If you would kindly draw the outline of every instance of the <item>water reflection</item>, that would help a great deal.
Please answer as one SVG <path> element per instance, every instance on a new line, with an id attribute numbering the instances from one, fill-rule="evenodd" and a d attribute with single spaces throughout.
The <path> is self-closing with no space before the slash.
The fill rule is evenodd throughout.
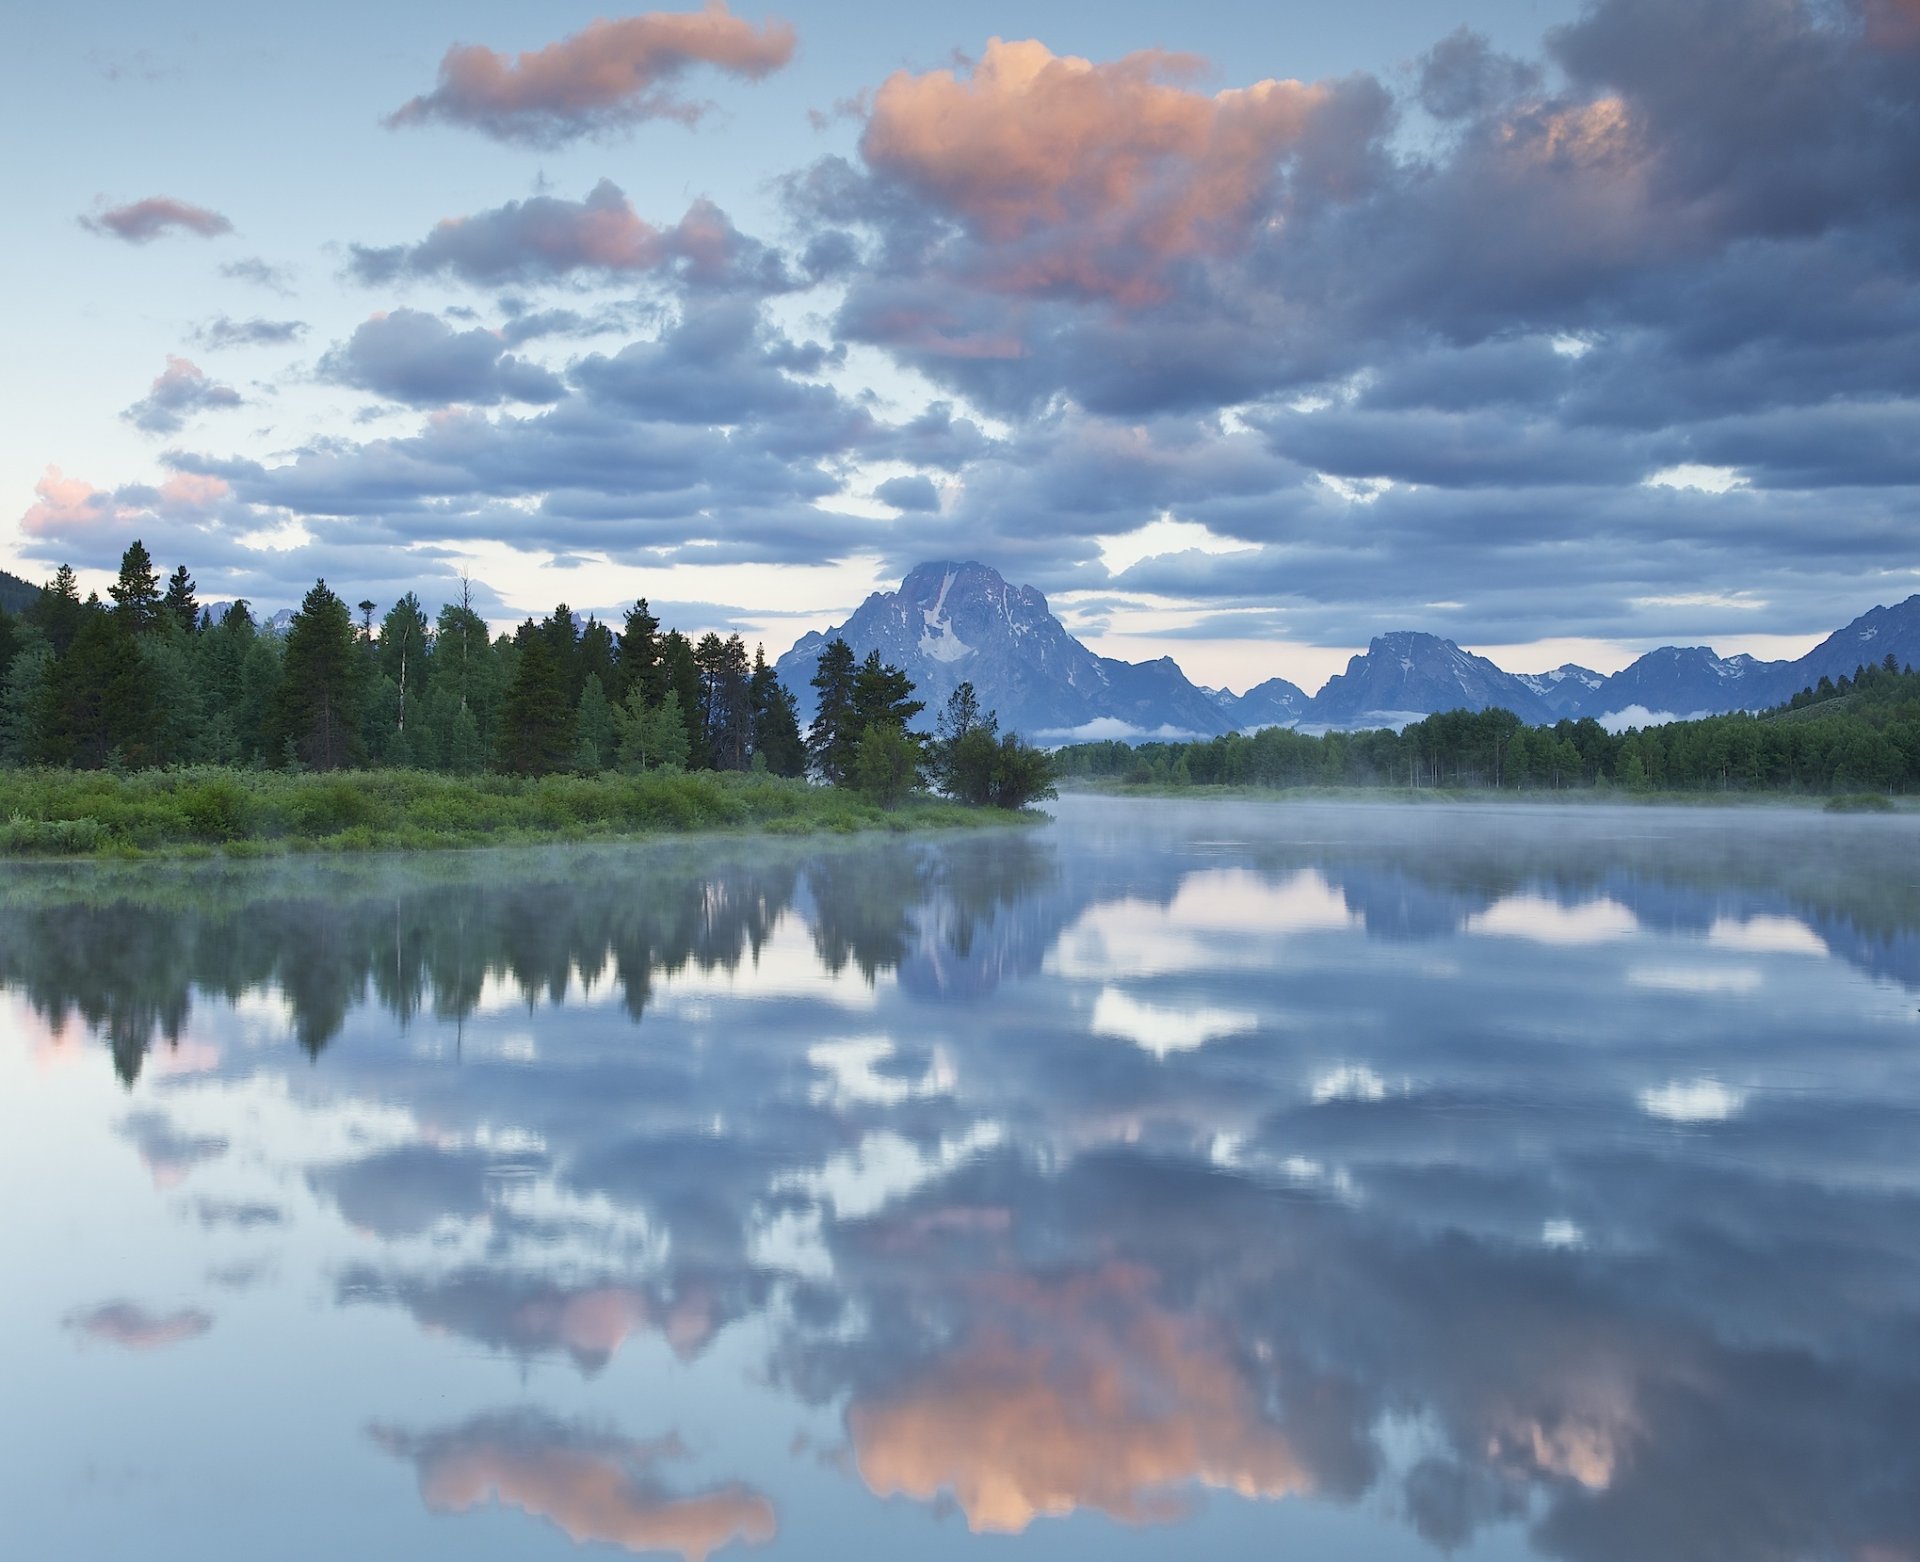
<path id="1" fill-rule="evenodd" d="M 466 1553 L 489 1509 L 531 1516 L 513 1544 L 588 1542 L 695 1557 L 746 1543 L 804 1556 L 959 1545 L 990 1531 L 1042 1550 L 1102 1554 L 1119 1526 L 1189 1525 L 1194 1546 L 1372 1556 L 1405 1544 L 1581 1559 L 1920 1555 L 1919 899 L 1913 822 L 1760 815 L 1067 805 L 1056 829 L 962 840 L 659 849 L 291 868 L 16 874 L 0 912 L 0 973 L 23 1041 L 0 1113 L 30 1139 L 36 1106 L 90 1078 L 133 1099 L 74 1094 L 73 1122 L 112 1124 L 97 1144 L 59 1127 L 66 1157 L 128 1158 L 137 1181 L 74 1176 L 68 1214 L 163 1229 L 111 1279 L 76 1273 L 53 1235 L 12 1244 L 72 1337 L 184 1351 L 233 1384 L 289 1322 L 214 1328 L 172 1260 L 231 1276 L 232 1307 L 300 1307 L 299 1351 L 378 1459 L 345 1475 L 368 1522 L 394 1527 L 393 1458 L 413 1464 L 424 1513 L 465 1527 L 408 1533 L 409 1554 Z M 67 1367 L 22 1357 L 24 1377 L 68 1393 Z M 206 1515 L 210 1556 L 246 1549 Z M 1353 1524 L 1331 1545 L 1314 1514 Z"/>

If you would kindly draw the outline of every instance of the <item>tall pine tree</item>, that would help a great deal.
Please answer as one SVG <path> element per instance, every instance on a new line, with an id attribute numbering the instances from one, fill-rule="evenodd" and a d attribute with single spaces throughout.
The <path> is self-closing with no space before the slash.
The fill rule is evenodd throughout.
<path id="1" fill-rule="evenodd" d="M 357 725 L 364 670 L 350 609 L 321 579 L 307 594 L 288 628 L 279 684 L 269 717 L 269 757 L 278 760 L 290 747 L 295 756 L 310 768 L 324 770 L 355 764 L 364 756 Z"/>

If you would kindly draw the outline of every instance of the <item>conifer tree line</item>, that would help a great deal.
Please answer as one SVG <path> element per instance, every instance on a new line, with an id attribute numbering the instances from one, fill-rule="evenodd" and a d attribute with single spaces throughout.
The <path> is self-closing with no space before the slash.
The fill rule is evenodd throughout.
<path id="1" fill-rule="evenodd" d="M 214 614 L 199 603 L 195 581 L 183 565 L 163 582 L 146 547 L 133 541 L 105 601 L 80 596 L 74 571 L 64 564 L 21 615 L 0 614 L 0 765 L 138 769 L 188 763 L 324 770 L 380 765 L 473 774 L 488 770 L 523 776 L 704 769 L 812 775 L 890 806 L 931 783 L 966 801 L 1017 807 L 1051 792 L 1047 755 L 997 730 L 967 685 L 954 696 L 933 735 L 911 729 L 924 707 L 905 673 L 836 639 L 823 651 L 813 681 L 819 713 L 803 737 L 795 703 L 758 646 L 750 659 L 740 635 L 691 637 L 663 626 L 642 598 L 616 628 L 589 616 L 582 625 L 566 605 L 495 638 L 466 589 L 432 621 L 411 591 L 375 620 L 377 602 L 348 603 L 321 580 L 308 592 L 283 637 L 262 628 L 245 600 Z"/>
<path id="2" fill-rule="evenodd" d="M 373 601 L 350 605 L 321 580 L 307 593 L 283 637 L 264 629 L 244 600 L 215 615 L 201 607 L 192 575 L 180 566 L 163 583 L 145 546 L 137 540 L 127 548 L 107 600 L 80 597 L 73 569 L 63 566 L 21 615 L 0 614 L 0 764 L 132 769 L 178 764 L 219 764 L 326 770 L 373 765 L 528 775 L 709 768 L 800 776 L 808 763 L 793 701 L 758 648 L 751 659 L 739 635 L 690 637 L 662 626 L 641 599 L 617 629 L 590 617 L 581 625 L 567 606 L 494 638 L 466 588 L 430 622 L 418 597 L 408 592 L 376 621 Z"/>
<path id="3" fill-rule="evenodd" d="M 1533 728 L 1505 709 L 1438 713 L 1400 729 L 1310 735 L 1279 727 L 1187 743 L 1097 743 L 1071 746 L 1052 756 L 1061 775 L 1160 786 L 1378 786 L 1545 791 L 1616 788 L 1631 792 L 1913 793 L 1920 790 L 1920 674 L 1890 656 L 1836 680 L 1825 676 L 1773 712 L 1727 714 L 1611 733 L 1590 717 Z"/>

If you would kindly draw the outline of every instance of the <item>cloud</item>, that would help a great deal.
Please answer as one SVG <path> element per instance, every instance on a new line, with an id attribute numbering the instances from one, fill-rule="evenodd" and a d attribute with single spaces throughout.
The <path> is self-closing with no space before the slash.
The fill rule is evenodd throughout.
<path id="1" fill-rule="evenodd" d="M 676 1436 L 642 1443 L 562 1422 L 530 1409 L 480 1415 L 457 1427 L 416 1435 L 376 1426 L 371 1435 L 387 1451 L 415 1464 L 423 1502 L 432 1513 L 461 1513 L 497 1502 L 548 1521 L 577 1544 L 602 1543 L 636 1553 L 666 1551 L 697 1562 L 736 1542 L 762 1544 L 772 1540 L 778 1527 L 772 1502 L 752 1488 L 735 1481 L 688 1495 L 674 1494 L 654 1473 L 661 1463 L 686 1457 Z"/>
<path id="2" fill-rule="evenodd" d="M 361 282 L 376 286 L 405 278 L 448 276 L 479 286 L 540 283 L 568 279 L 610 280 L 671 271 L 693 286 L 740 286 L 775 292 L 791 285 L 777 254 L 739 233 L 724 212 L 704 199 L 695 201 L 678 223 L 663 230 L 641 219 L 620 187 L 603 178 L 581 202 L 542 194 L 470 216 L 444 219 L 419 243 L 378 248 L 352 245 L 350 270 Z"/>
<path id="3" fill-rule="evenodd" d="M 875 498 L 897 510 L 908 512 L 937 512 L 940 504 L 938 491 L 932 480 L 922 473 L 895 477 L 882 482 L 875 489 Z"/>
<path id="4" fill-rule="evenodd" d="M 66 1326 L 90 1338 L 105 1341 L 136 1351 L 156 1349 L 190 1340 L 207 1332 L 213 1325 L 212 1317 L 199 1309 L 187 1308 L 168 1314 L 153 1314 L 132 1302 L 116 1301 L 71 1314 L 65 1320 Z"/>
<path id="5" fill-rule="evenodd" d="M 221 265 L 221 274 L 229 279 L 244 281 L 283 295 L 290 295 L 292 275 L 291 268 L 273 265 L 257 256 Z"/>
<path id="6" fill-rule="evenodd" d="M 79 218 L 81 225 L 96 233 L 121 239 L 131 244 L 144 244 L 171 232 L 185 231 L 207 239 L 233 232 L 232 222 L 217 212 L 169 197 L 155 196 Z"/>
<path id="7" fill-rule="evenodd" d="M 705 106 L 679 97 L 670 89 L 691 66 L 704 63 L 732 75 L 757 80 L 784 66 L 792 57 L 796 38 L 791 25 L 773 20 L 757 26 L 730 14 L 723 0 L 711 0 L 700 12 L 652 12 L 616 20 L 596 20 L 580 32 L 541 49 L 508 56 L 479 45 L 455 45 L 443 56 L 436 90 L 411 100 L 387 118 L 388 127 L 437 122 L 461 125 L 500 140 L 552 147 L 586 136 L 611 132 L 660 117 L 691 125 L 705 114 Z"/>
<path id="8" fill-rule="evenodd" d="M 1178 84 L 1201 68 L 1194 57 L 1149 50 L 1104 65 L 1054 53 L 1038 41 L 992 40 L 965 80 L 953 69 L 895 73 L 877 90 L 861 144 L 862 157 L 881 179 L 905 187 L 983 243 L 968 257 L 979 280 L 996 289 L 1019 293 L 1060 290 L 1138 303 L 1165 296 L 1158 267 L 1179 257 L 1237 249 L 1273 183 L 1276 161 L 1301 143 L 1311 118 L 1331 97 L 1328 88 L 1270 79 L 1210 96 Z"/>
<path id="9" fill-rule="evenodd" d="M 121 416 L 145 432 L 159 434 L 177 433 L 196 412 L 242 406 L 241 396 L 230 387 L 214 381 L 189 360 L 169 354 L 166 368 L 153 382 L 146 396 L 126 409 Z"/>
<path id="10" fill-rule="evenodd" d="M 1189 1482 L 1269 1499 L 1312 1491 L 1318 1483 L 1281 1429 L 1269 1423 L 1226 1347 L 1198 1320 L 1165 1310 L 1150 1294 L 1151 1276 L 1116 1264 L 1096 1273 L 1053 1282 L 1009 1276 L 993 1279 L 975 1328 L 939 1359 L 880 1393 L 856 1396 L 846 1414 L 860 1476 L 878 1496 L 905 1495 L 927 1502 L 949 1491 L 975 1532 L 1021 1533 L 1037 1519 L 1091 1509 L 1130 1523 L 1167 1522 L 1186 1512 L 1182 1490 Z"/>
<path id="11" fill-rule="evenodd" d="M 223 314 L 197 328 L 194 334 L 200 344 L 211 349 L 219 349 L 242 346 L 286 345 L 297 341 L 308 329 L 303 321 L 269 320 L 257 317 L 245 320 L 235 320 Z"/>
<path id="12" fill-rule="evenodd" d="M 492 405 L 504 401 L 552 403 L 566 396 L 565 385 L 549 370 L 509 353 L 500 335 L 479 327 L 458 333 L 436 316 L 404 308 L 363 321 L 348 340 L 323 356 L 318 371 L 325 377 L 417 408 L 456 404 Z"/>

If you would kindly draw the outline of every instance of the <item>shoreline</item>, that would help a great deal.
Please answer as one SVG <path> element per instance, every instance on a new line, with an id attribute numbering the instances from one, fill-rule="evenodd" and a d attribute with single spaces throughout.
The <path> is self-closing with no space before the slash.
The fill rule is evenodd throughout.
<path id="1" fill-rule="evenodd" d="M 754 773 L 686 772 L 529 778 L 387 770 L 299 774 L 204 767 L 128 774 L 39 770 L 0 772 L 0 863 L 244 860 L 409 853 L 453 853 L 496 848 L 638 843 L 698 836 L 775 839 L 1033 826 L 1048 817 L 1035 811 L 975 807 L 930 797 L 912 797 L 890 810 L 845 791 Z"/>

